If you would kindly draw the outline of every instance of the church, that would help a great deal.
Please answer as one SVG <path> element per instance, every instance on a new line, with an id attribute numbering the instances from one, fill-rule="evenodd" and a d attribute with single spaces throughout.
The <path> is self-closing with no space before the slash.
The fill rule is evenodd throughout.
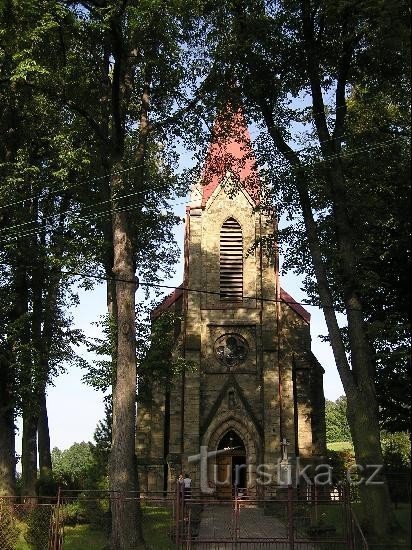
<path id="1" fill-rule="evenodd" d="M 228 108 L 226 114 L 217 116 L 199 184 L 193 188 L 190 201 L 186 208 L 183 283 L 152 312 L 153 323 L 166 309 L 179 314 L 181 322 L 175 338 L 180 355 L 195 366 L 176 376 L 167 390 L 159 386 L 154 392 L 150 404 L 138 405 L 136 450 L 141 491 L 172 491 L 180 473 L 188 473 L 194 488 L 202 488 L 199 455 L 202 449 L 207 449 L 207 481 L 209 493 L 222 498 L 230 497 L 235 485 L 254 495 L 262 494 L 259 477 L 260 465 L 277 465 L 280 461 L 293 463 L 299 457 L 300 462 L 319 460 L 326 450 L 323 383 L 323 369 L 311 351 L 310 314 L 280 286 L 277 248 L 262 245 L 275 231 L 274 216 L 265 215 L 259 207 L 261 194 L 259 175 L 248 129 L 242 111 Z M 270 484 L 277 485 L 274 477 Z"/>

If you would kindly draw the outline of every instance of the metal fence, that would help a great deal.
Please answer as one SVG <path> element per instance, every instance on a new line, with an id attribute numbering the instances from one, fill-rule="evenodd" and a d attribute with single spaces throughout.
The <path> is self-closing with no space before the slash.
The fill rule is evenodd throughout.
<path id="1" fill-rule="evenodd" d="M 37 550 L 60 550 L 64 548 L 65 530 L 83 523 L 100 532 L 109 544 L 112 510 L 131 503 L 136 506 L 145 539 L 154 550 L 176 549 L 219 550 L 233 549 L 244 550 L 384 550 L 369 546 L 351 507 L 351 488 L 346 486 L 328 487 L 307 486 L 297 489 L 290 487 L 279 487 L 259 498 L 235 491 L 232 499 L 224 500 L 206 497 L 193 488 L 189 499 L 182 493 L 120 493 L 111 491 L 60 491 L 57 498 L 26 497 L 22 498 L 0 498 L 0 550 L 32 549 Z M 161 546 L 156 542 L 160 531 L 164 534 Z"/>
<path id="2" fill-rule="evenodd" d="M 239 550 L 261 550 L 265 549 L 280 550 L 366 550 L 367 545 L 359 526 L 352 514 L 349 497 L 341 487 L 338 492 L 328 491 L 297 490 L 290 488 L 278 488 L 272 496 L 261 499 L 239 497 L 235 494 L 234 499 L 225 501 L 197 498 L 184 499 L 184 495 L 177 495 L 175 540 L 177 548 L 195 548 L 201 550 L 235 548 Z"/>
<path id="3" fill-rule="evenodd" d="M 0 497 L 0 546 L 1 550 L 14 550 L 17 548 L 30 548 L 34 550 L 60 550 L 62 542 L 62 536 L 61 527 L 59 519 L 59 506 L 58 499 L 43 499 L 39 497 L 27 497 L 23 498 L 5 497 Z"/>

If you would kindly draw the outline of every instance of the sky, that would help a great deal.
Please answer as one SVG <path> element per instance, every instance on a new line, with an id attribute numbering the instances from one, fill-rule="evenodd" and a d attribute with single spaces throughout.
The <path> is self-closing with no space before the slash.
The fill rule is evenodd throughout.
<path id="1" fill-rule="evenodd" d="M 97 424 L 104 416 L 103 395 L 89 387 L 82 382 L 83 370 L 77 367 L 70 367 L 66 373 L 60 375 L 54 381 L 54 385 L 48 388 L 47 401 L 50 427 L 51 447 L 57 447 L 62 450 L 71 446 L 74 442 L 93 441 L 93 434 Z M 311 314 L 312 351 L 325 369 L 324 380 L 325 398 L 333 400 L 343 394 L 343 389 L 338 375 L 330 346 L 319 339 L 319 335 L 323 335 L 327 333 L 326 327 L 322 313 L 317 307 L 307 307 Z M 106 293 L 104 284 L 97 284 L 92 291 L 79 290 L 80 303 L 72 312 L 75 326 L 83 330 L 88 338 L 99 337 L 99 329 L 95 324 L 106 311 Z M 281 286 L 298 301 L 308 299 L 301 289 L 301 282 L 299 278 L 292 274 L 281 277 Z M 165 285 L 179 285 L 182 281 L 183 263 L 181 257 L 174 276 L 164 281 Z M 183 225 L 175 230 L 176 239 L 181 249 L 183 244 Z M 185 206 L 181 205 L 175 209 L 178 216 L 183 219 L 185 212 Z M 83 348 L 79 348 L 79 354 L 88 359 L 93 357 Z M 20 454 L 20 438 L 17 437 L 17 453 Z M 171 291 L 167 289 L 166 294 Z"/>

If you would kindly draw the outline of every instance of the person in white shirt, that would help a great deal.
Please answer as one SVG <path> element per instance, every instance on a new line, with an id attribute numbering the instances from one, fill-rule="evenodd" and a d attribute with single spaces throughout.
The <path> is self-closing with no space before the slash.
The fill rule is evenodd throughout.
<path id="1" fill-rule="evenodd" d="M 184 478 L 183 481 L 184 491 L 184 495 L 185 499 L 190 499 L 191 497 L 191 479 L 189 475 L 189 474 L 186 473 Z"/>

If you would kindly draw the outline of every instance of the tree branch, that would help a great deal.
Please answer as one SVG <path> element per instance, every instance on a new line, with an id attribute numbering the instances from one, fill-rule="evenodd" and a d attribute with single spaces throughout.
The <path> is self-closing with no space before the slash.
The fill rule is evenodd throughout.
<path id="1" fill-rule="evenodd" d="M 68 99 L 65 99 L 61 98 L 67 106 L 75 112 L 82 116 L 89 124 L 94 131 L 97 136 L 103 143 L 107 145 L 108 140 L 98 122 L 90 115 L 88 111 L 73 101 Z"/>
<path id="2" fill-rule="evenodd" d="M 310 6 L 311 8 L 310 0 L 302 0 L 301 5 L 302 11 L 303 33 L 308 70 L 308 74 L 312 93 L 312 107 L 315 124 L 319 138 L 321 149 L 324 155 L 329 155 L 333 153 L 333 147 L 327 125 L 325 111 L 325 105 L 323 99 L 320 77 L 320 68 L 317 50 L 319 46 L 315 42 L 313 20 L 311 15 Z"/>
<path id="3" fill-rule="evenodd" d="M 335 148 L 340 152 L 341 143 L 341 139 L 344 133 L 344 124 L 347 111 L 346 102 L 346 86 L 353 53 L 353 44 L 351 40 L 345 40 L 343 46 L 343 50 L 342 55 L 339 61 L 338 68 L 337 85 L 335 94 L 336 110 L 335 125 L 333 133 L 333 138 L 335 142 Z"/>
<path id="4" fill-rule="evenodd" d="M 273 120 L 273 114 L 268 104 L 261 100 L 259 105 L 268 131 L 276 146 L 283 155 L 295 167 L 296 184 L 305 225 L 309 248 L 311 253 L 320 298 L 325 319 L 328 329 L 338 371 L 346 392 L 354 388 L 354 379 L 346 355 L 345 349 L 334 309 L 333 298 L 328 281 L 327 272 L 323 260 L 316 223 L 313 215 L 311 201 L 306 180 L 305 172 L 297 153 L 285 142 L 280 129 Z"/>

